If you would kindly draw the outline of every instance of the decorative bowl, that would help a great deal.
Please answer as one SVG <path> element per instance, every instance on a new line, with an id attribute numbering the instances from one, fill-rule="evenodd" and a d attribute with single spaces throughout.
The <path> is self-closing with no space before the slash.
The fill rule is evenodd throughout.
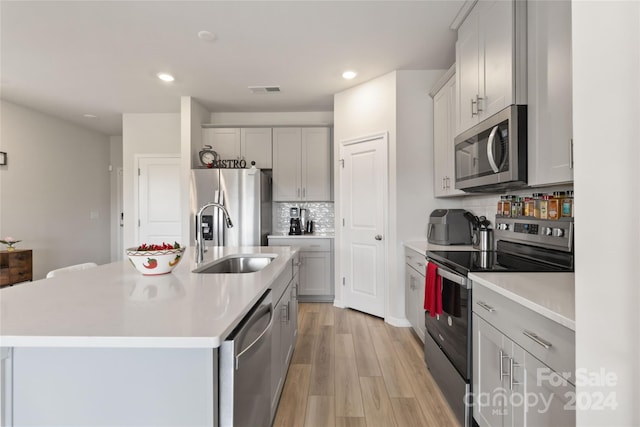
<path id="1" fill-rule="evenodd" d="M 138 250 L 138 248 L 130 248 L 125 251 L 133 266 L 141 273 L 146 276 L 159 275 L 170 273 L 173 269 L 181 260 L 185 251 L 184 247 L 174 249 L 150 250 Z"/>

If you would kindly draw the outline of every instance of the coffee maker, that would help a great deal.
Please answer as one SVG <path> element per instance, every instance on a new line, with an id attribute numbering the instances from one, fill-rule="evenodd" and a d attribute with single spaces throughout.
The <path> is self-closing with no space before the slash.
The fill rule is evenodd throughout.
<path id="1" fill-rule="evenodd" d="M 291 207 L 290 210 L 290 226 L 289 235 L 302 235 L 303 231 L 300 217 L 299 216 L 299 209 L 296 207 Z"/>

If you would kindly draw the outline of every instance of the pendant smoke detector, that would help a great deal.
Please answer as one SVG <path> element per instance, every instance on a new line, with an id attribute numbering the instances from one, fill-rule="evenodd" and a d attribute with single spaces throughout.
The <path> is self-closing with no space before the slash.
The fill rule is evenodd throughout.
<path id="1" fill-rule="evenodd" d="M 248 86 L 248 88 L 250 92 L 255 94 L 264 93 L 275 93 L 280 92 L 280 87 L 278 86 Z"/>

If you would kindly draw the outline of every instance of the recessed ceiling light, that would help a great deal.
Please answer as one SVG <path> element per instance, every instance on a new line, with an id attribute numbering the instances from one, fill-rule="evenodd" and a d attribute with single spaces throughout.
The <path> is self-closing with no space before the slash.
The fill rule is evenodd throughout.
<path id="1" fill-rule="evenodd" d="M 345 71 L 342 75 L 343 78 L 348 80 L 352 79 L 356 77 L 357 73 L 353 71 Z"/>
<path id="2" fill-rule="evenodd" d="M 198 32 L 198 36 L 201 40 L 208 41 L 215 41 L 216 39 L 216 34 L 213 33 L 208 31 L 203 30 Z"/>
<path id="3" fill-rule="evenodd" d="M 97 117 L 97 116 L 93 114 L 90 114 L 86 113 L 88 114 L 83 114 L 83 117 L 89 119 L 96 119 Z"/>
<path id="4" fill-rule="evenodd" d="M 157 76 L 160 79 L 165 82 L 172 82 L 176 79 L 173 76 L 167 73 L 158 73 Z"/>

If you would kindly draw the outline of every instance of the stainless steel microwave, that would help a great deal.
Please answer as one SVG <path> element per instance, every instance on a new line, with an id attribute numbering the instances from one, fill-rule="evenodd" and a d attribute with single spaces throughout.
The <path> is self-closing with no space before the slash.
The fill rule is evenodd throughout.
<path id="1" fill-rule="evenodd" d="M 455 188 L 468 192 L 490 192 L 525 187 L 527 183 L 527 110 L 526 105 L 512 105 L 488 118 L 455 138 Z"/>

